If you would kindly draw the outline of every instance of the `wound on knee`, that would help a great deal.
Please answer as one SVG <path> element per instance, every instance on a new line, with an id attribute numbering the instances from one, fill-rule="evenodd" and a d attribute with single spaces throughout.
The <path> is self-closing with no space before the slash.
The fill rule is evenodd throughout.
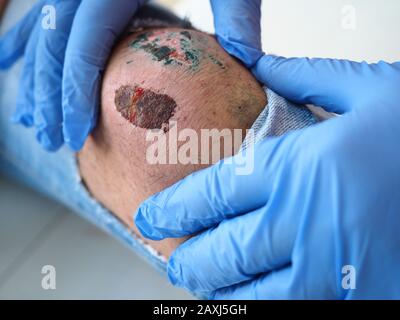
<path id="1" fill-rule="evenodd" d="M 139 86 L 133 86 L 128 85 L 122 86 L 115 92 L 115 103 L 117 111 L 126 119 L 134 125 L 146 129 L 161 129 L 168 130 L 168 121 L 174 114 L 177 104 L 171 97 L 165 94 L 160 94 L 148 89 L 144 89 Z"/>

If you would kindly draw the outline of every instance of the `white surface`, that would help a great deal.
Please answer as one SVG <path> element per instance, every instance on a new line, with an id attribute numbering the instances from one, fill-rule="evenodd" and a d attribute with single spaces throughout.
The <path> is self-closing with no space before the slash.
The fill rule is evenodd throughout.
<path id="1" fill-rule="evenodd" d="M 131 251 L 109 236 L 65 208 L 38 195 L 30 190 L 15 184 L 0 177 L 0 299 L 192 299 L 186 292 L 172 287 L 167 280 Z M 56 269 L 56 290 L 45 290 L 41 287 L 42 275 L 41 270 L 44 265 L 53 265 Z"/>
<path id="2" fill-rule="evenodd" d="M 263 47 L 266 52 L 287 56 L 302 56 L 321 57 L 344 58 L 356 60 L 365 60 L 372 62 L 382 59 L 388 61 L 400 60 L 400 43 L 398 39 L 400 23 L 400 0 L 330 0 L 326 1 L 316 0 L 263 0 L 262 15 Z M 208 0 L 158 0 L 173 8 L 181 16 L 187 16 L 200 29 L 210 32 L 214 32 L 212 14 Z M 356 14 L 356 29 L 343 29 L 343 19 L 347 17 L 341 12 L 347 6 L 353 6 Z"/>

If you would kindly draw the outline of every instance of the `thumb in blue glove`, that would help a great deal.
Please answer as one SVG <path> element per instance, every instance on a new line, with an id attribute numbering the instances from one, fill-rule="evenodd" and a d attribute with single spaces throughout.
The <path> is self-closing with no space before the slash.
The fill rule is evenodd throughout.
<path id="1" fill-rule="evenodd" d="M 260 24 L 261 16 L 261 0 L 250 0 L 246 1 L 240 0 L 232 0 L 228 1 L 222 0 L 211 0 L 211 5 L 214 17 L 215 32 L 218 41 L 227 52 L 239 59 L 248 67 L 252 67 L 262 55 L 261 36 L 261 28 Z"/>

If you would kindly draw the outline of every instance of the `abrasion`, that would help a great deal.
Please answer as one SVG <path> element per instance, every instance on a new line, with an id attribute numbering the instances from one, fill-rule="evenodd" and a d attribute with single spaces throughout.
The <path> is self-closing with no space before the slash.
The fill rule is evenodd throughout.
<path id="1" fill-rule="evenodd" d="M 116 90 L 115 95 L 115 105 L 118 112 L 120 112 L 123 117 L 136 126 L 147 129 L 163 129 L 167 128 L 169 119 L 173 116 L 177 106 L 176 102 L 169 95 L 157 93 L 151 90 L 142 88 L 138 86 L 125 85 Z"/>

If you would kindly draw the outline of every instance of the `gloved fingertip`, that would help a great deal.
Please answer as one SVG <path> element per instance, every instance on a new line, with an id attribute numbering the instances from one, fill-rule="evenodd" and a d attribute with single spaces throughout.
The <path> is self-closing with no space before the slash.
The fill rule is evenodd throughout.
<path id="1" fill-rule="evenodd" d="M 84 142 L 76 141 L 78 140 L 73 140 L 69 138 L 65 138 L 65 142 L 66 144 L 72 151 L 77 152 L 81 150 L 83 148 Z"/>
<path id="2" fill-rule="evenodd" d="M 264 54 L 261 49 L 257 49 L 249 47 L 245 45 L 231 39 L 227 39 L 224 37 L 217 35 L 217 40 L 221 45 L 229 54 L 234 56 L 243 62 L 247 68 L 252 68 L 257 62 Z"/>
<path id="3" fill-rule="evenodd" d="M 138 209 L 136 214 L 135 217 L 135 223 L 141 234 L 146 238 L 157 241 L 164 239 L 165 237 L 154 228 L 148 218 L 155 215 L 151 211 L 151 210 L 147 204 L 142 204 Z"/>
<path id="4" fill-rule="evenodd" d="M 167 272 L 168 278 L 170 282 L 173 286 L 177 286 L 177 287 L 181 286 L 181 282 L 182 274 L 181 266 L 177 263 L 173 256 L 171 256 L 168 263 L 167 268 Z"/>
<path id="5" fill-rule="evenodd" d="M 9 61 L 3 60 L 4 61 L 0 61 L 0 70 L 7 70 L 11 66 L 13 61 Z M 2 55 L 1 51 L 0 53 L 0 57 Z"/>
<path id="6" fill-rule="evenodd" d="M 33 126 L 34 122 L 33 116 L 28 114 L 23 114 L 15 113 L 10 117 L 10 121 L 15 124 L 20 124 L 28 128 Z"/>
<path id="7" fill-rule="evenodd" d="M 218 300 L 217 293 L 217 291 L 212 291 L 214 292 L 210 292 L 207 297 L 208 300 Z"/>
<path id="8" fill-rule="evenodd" d="M 51 138 L 49 134 L 49 133 L 44 130 L 39 130 L 36 135 L 37 140 L 44 149 L 50 152 L 56 152 L 62 145 L 63 144 L 62 139 L 60 139 L 56 133 L 51 134 Z"/>
<path id="9" fill-rule="evenodd" d="M 72 150 L 76 152 L 80 151 L 83 147 L 90 133 L 94 126 L 91 121 L 87 121 L 87 123 L 79 119 L 72 117 L 65 121 L 65 114 L 64 116 L 64 120 L 63 133 L 64 141 Z M 75 120 L 78 124 L 74 124 Z"/>

